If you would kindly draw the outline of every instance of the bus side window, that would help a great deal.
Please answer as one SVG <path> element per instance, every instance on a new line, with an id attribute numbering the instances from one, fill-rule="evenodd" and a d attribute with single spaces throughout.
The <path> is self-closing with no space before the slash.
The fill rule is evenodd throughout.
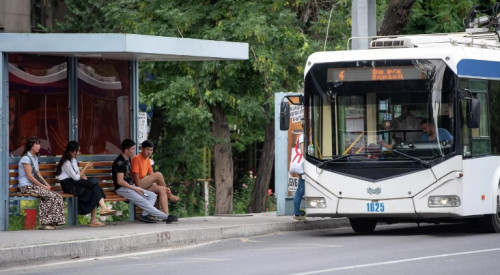
<path id="1" fill-rule="evenodd" d="M 479 99 L 481 108 L 480 124 L 478 128 L 471 128 L 472 148 L 472 156 L 476 157 L 484 155 L 490 155 L 491 151 L 491 142 L 489 122 L 488 111 L 488 82 L 483 80 L 478 81 L 470 81 L 470 88 L 473 93 L 473 97 Z"/>

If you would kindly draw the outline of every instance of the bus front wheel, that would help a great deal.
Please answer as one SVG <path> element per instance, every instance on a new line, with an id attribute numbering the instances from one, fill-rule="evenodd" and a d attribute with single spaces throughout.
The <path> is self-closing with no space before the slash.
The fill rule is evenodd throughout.
<path id="1" fill-rule="evenodd" d="M 366 218 L 367 219 L 355 218 L 349 218 L 350 223 L 353 230 L 358 233 L 372 233 L 374 230 L 377 224 L 377 220 L 376 219 L 372 219 Z"/>
<path id="2" fill-rule="evenodd" d="M 484 217 L 480 218 L 480 223 L 482 228 L 484 232 L 489 233 L 500 233 L 500 185 L 497 191 L 496 201 L 497 209 L 496 214 L 486 215 Z"/>

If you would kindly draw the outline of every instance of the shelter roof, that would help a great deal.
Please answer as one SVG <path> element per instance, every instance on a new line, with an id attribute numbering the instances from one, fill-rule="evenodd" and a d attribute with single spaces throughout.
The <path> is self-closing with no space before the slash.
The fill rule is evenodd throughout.
<path id="1" fill-rule="evenodd" d="M 146 61 L 192 61 L 215 60 L 248 60 L 248 43 L 167 37 L 132 34 L 102 33 L 0 33 L 0 52 L 19 53 L 80 57 L 101 58 L 123 60 Z"/>

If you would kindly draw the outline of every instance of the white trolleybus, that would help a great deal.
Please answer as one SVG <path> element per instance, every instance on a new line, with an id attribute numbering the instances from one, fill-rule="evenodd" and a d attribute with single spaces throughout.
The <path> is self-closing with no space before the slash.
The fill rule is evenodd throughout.
<path id="1" fill-rule="evenodd" d="M 307 215 L 314 217 L 348 217 L 354 231 L 365 233 L 373 232 L 378 222 L 442 222 L 464 220 L 477 222 L 486 232 L 500 232 L 500 46 L 497 34 L 493 32 L 478 34 L 470 33 L 376 38 L 372 40 L 369 49 L 314 53 L 307 59 L 303 99 L 305 126 L 304 134 L 305 180 L 305 204 Z"/>

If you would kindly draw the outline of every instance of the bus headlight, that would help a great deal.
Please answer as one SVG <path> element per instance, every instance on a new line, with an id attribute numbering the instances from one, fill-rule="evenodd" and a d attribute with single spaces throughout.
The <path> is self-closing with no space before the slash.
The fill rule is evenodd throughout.
<path id="1" fill-rule="evenodd" d="M 326 208 L 326 202 L 325 198 L 321 197 L 306 197 L 305 200 L 305 207 L 308 208 Z"/>
<path id="2" fill-rule="evenodd" d="M 448 196 L 430 196 L 428 200 L 428 207 L 459 207 L 460 205 L 460 200 L 459 196 L 454 195 L 450 195 Z"/>

